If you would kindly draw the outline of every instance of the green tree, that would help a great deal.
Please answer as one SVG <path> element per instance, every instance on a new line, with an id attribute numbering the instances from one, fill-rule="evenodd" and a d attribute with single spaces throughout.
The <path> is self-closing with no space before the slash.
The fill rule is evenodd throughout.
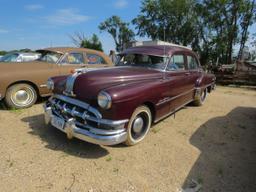
<path id="1" fill-rule="evenodd" d="M 251 2 L 250 0 L 203 0 L 200 5 L 201 9 L 198 13 L 203 19 L 203 24 L 205 28 L 209 31 L 211 37 L 206 40 L 212 45 L 213 52 L 213 56 L 215 59 L 219 58 L 222 63 L 232 63 L 232 56 L 234 45 L 241 43 L 241 26 L 243 19 L 248 13 L 248 6 L 250 6 Z M 249 23 L 247 26 L 251 25 L 253 23 Z M 248 37 L 244 37 L 246 41 Z"/>
<path id="2" fill-rule="evenodd" d="M 127 44 L 131 41 L 134 40 L 135 35 L 133 31 L 129 28 L 129 23 L 123 22 L 120 17 L 116 16 L 112 16 L 104 21 L 105 22 L 100 23 L 99 28 L 101 32 L 103 31 L 107 32 L 113 37 L 116 47 L 116 51 L 121 51 L 125 49 Z"/>
<path id="3" fill-rule="evenodd" d="M 196 5 L 196 0 L 143 0 L 141 8 L 140 13 L 132 22 L 136 27 L 138 31 L 138 35 L 142 36 L 146 36 L 154 40 L 158 39 L 180 44 L 187 46 L 197 40 L 195 37 L 197 33 L 197 29 Z"/>
<path id="4" fill-rule="evenodd" d="M 86 48 L 102 51 L 103 51 L 102 44 L 99 39 L 97 35 L 95 34 L 93 34 L 91 38 L 86 38 L 84 34 L 85 33 L 77 32 L 73 35 L 69 37 L 71 38 L 73 42 L 77 47 Z"/>
<path id="5" fill-rule="evenodd" d="M 138 31 L 138 35 L 150 37 L 154 40 L 156 39 L 163 40 L 187 46 L 190 45 L 194 50 L 200 54 L 202 64 L 206 63 L 209 61 L 216 62 L 217 59 L 221 63 L 231 63 L 234 46 L 241 44 L 248 39 L 248 34 L 246 29 L 255 22 L 252 15 L 255 17 L 255 9 L 252 0 L 143 0 L 140 12 L 140 14 L 132 21 Z M 247 33 L 240 33 L 244 31 Z"/>
<path id="6" fill-rule="evenodd" d="M 0 55 L 4 55 L 8 52 L 5 51 L 0 51 Z"/>

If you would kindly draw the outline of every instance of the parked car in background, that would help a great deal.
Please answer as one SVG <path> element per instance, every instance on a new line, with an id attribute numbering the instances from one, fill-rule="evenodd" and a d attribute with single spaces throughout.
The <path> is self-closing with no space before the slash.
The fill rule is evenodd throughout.
<path id="1" fill-rule="evenodd" d="M 38 59 L 42 56 L 41 55 L 40 53 L 29 53 L 25 52 L 27 53 L 19 52 L 12 52 L 14 53 L 9 53 L 5 55 L 0 58 L 0 62 L 24 62 L 33 61 Z"/>
<path id="2" fill-rule="evenodd" d="M 44 106 L 46 124 L 51 124 L 56 128 L 66 133 L 68 138 L 75 137 L 88 142 L 104 145 L 112 145 L 124 142 L 128 145 L 135 145 L 144 139 L 148 132 L 151 124 L 159 121 L 169 115 L 174 113 L 185 105 L 191 102 L 198 106 L 203 104 L 206 98 L 207 94 L 213 90 L 215 85 L 215 76 L 211 74 L 207 74 L 202 70 L 197 56 L 194 52 L 187 48 L 178 46 L 140 46 L 128 49 L 120 54 L 120 59 L 117 67 L 109 69 L 103 69 L 88 71 L 81 73 L 76 73 L 67 78 L 59 77 L 54 77 L 48 80 L 48 87 L 52 89 L 54 94 Z"/>
<path id="3" fill-rule="evenodd" d="M 73 72 L 77 69 L 84 68 L 90 68 L 107 67 L 112 66 L 110 59 L 104 53 L 97 51 L 89 49 L 77 48 L 57 48 L 49 48 L 36 51 L 41 54 L 41 57 L 35 61 L 15 63 L 16 62 L 0 62 L 0 100 L 3 99 L 8 107 L 13 108 L 22 108 L 29 107 L 34 104 L 39 96 L 43 97 L 51 94 L 51 92 L 46 86 L 47 79 L 52 76 L 65 75 L 69 74 Z"/>

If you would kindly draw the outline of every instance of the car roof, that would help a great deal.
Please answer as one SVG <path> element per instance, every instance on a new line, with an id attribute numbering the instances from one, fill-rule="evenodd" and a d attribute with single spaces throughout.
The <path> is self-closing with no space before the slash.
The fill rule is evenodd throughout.
<path id="1" fill-rule="evenodd" d="M 133 53 L 149 55 L 161 56 L 170 55 L 174 52 L 180 51 L 183 52 L 187 52 L 195 54 L 192 50 L 186 47 L 181 46 L 163 45 L 148 45 L 144 46 L 138 46 L 129 48 L 125 50 L 120 54 L 129 54 Z"/>
<path id="2" fill-rule="evenodd" d="M 51 48 L 47 48 L 36 50 L 39 51 L 49 51 L 63 53 L 68 53 L 76 51 L 85 52 L 103 53 L 103 52 L 91 49 L 84 48 L 70 47 L 49 47 Z"/>
<path id="3" fill-rule="evenodd" d="M 20 52 L 14 51 L 16 52 L 10 52 L 6 54 L 13 54 L 26 55 L 26 56 L 29 55 L 33 55 L 31 56 L 38 55 L 41 53 L 29 52 Z"/>

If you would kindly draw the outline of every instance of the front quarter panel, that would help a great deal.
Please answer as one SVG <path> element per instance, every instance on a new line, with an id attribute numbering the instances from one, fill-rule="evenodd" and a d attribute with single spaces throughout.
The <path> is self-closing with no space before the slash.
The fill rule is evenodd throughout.
<path id="1" fill-rule="evenodd" d="M 156 105 L 160 100 L 166 96 L 168 89 L 166 84 L 163 79 L 158 79 L 153 81 L 151 80 L 144 81 L 118 85 L 104 90 L 110 94 L 112 98 L 112 106 L 110 110 L 105 110 L 99 109 L 105 118 L 117 120 L 122 119 L 129 119 L 135 109 L 139 106 L 147 103 L 152 105 L 154 111 L 157 111 Z M 166 109 L 168 111 L 169 105 L 165 105 Z"/>

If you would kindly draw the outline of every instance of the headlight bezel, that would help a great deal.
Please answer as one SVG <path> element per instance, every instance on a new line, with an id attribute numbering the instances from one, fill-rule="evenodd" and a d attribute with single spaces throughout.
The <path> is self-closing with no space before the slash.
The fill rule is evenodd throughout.
<path id="1" fill-rule="evenodd" d="M 50 78 L 47 80 L 47 84 L 45 85 L 47 85 L 47 89 L 52 90 L 54 89 L 54 82 L 52 78 Z"/>
<path id="2" fill-rule="evenodd" d="M 102 91 L 100 92 L 99 93 L 97 98 L 97 102 L 99 106 L 103 109 L 110 109 L 112 105 L 112 98 L 107 92 L 103 91 Z"/>

